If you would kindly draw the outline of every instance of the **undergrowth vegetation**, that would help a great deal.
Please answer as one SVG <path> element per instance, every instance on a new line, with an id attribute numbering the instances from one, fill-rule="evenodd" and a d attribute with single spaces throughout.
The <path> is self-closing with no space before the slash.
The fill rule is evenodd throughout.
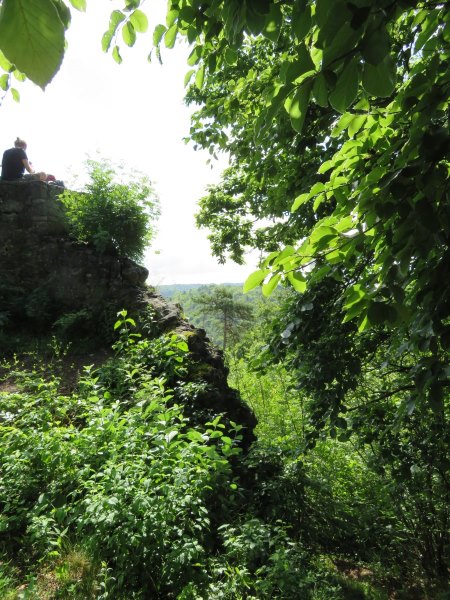
<path id="1" fill-rule="evenodd" d="M 26 366 L 16 358 L 3 362 L 0 390 L 0 557 L 0 597 L 10 600 L 71 598 L 75 599 L 214 598 L 382 598 L 373 589 L 344 579 L 332 564 L 292 533 L 292 523 L 265 507 L 265 493 L 273 506 L 275 480 L 258 480 L 262 468 L 252 469 L 256 463 L 265 464 L 254 450 L 245 468 L 241 450 L 242 428 L 238 423 L 225 426 L 220 415 L 202 426 L 191 426 L 170 384 L 176 381 L 182 389 L 188 358 L 186 341 L 172 334 L 151 340 L 134 333 L 134 320 L 122 311 L 116 324 L 118 338 L 113 346 L 114 356 L 101 367 L 86 366 L 76 388 L 66 394 L 62 390 L 61 350 L 50 366 L 36 358 Z M 253 487 L 242 473 L 253 474 Z"/>

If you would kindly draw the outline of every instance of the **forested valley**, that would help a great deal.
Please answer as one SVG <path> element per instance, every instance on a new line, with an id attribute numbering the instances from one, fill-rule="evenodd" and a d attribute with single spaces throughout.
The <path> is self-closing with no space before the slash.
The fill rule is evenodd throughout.
<path id="1" fill-rule="evenodd" d="M 261 253 L 258 269 L 240 286 L 207 286 L 170 294 L 190 322 L 205 332 L 222 351 L 234 392 L 229 395 L 248 426 L 206 403 L 220 398 L 213 386 L 221 359 L 214 349 L 207 365 L 193 360 L 193 349 L 203 334 L 186 326 L 177 333 L 160 330 L 156 312 L 123 305 L 116 313 L 108 303 L 64 313 L 49 301 L 49 288 L 29 297 L 15 281 L 0 281 L 0 597 L 7 599 L 266 599 L 448 599 L 449 550 L 450 224 L 450 4 L 444 0 L 169 0 L 166 21 L 151 33 L 153 60 L 161 60 L 177 42 L 191 45 L 186 76 L 186 102 L 193 110 L 189 142 L 211 154 L 227 153 L 230 165 L 199 201 L 196 225 L 207 230 L 216 260 L 243 263 L 249 249 Z M 73 245 L 89 245 L 101 257 L 113 253 L 139 261 L 154 231 L 159 209 L 149 181 L 134 185 L 114 182 L 114 170 L 91 164 L 91 182 L 82 194 L 67 192 L 61 196 Z M 26 77 L 45 88 L 61 64 L 71 9 L 84 10 L 85 0 L 2 0 L 0 8 L 0 88 L 16 97 L 13 81 Z M 122 47 L 147 34 L 146 2 L 126 0 L 113 12 L 101 46 L 120 64 Z M 41 50 L 31 55 L 22 50 L 29 44 Z"/>

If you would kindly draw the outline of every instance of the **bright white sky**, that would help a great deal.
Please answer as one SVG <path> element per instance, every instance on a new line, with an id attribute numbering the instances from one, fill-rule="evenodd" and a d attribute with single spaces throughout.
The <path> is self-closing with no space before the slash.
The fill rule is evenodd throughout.
<path id="1" fill-rule="evenodd" d="M 242 268 L 234 264 L 220 265 L 211 255 L 206 231 L 195 229 L 194 216 L 197 201 L 204 193 L 207 185 L 218 181 L 226 162 L 225 157 L 212 168 L 206 164 L 210 154 L 193 151 L 192 145 L 186 145 L 182 138 L 188 134 L 190 110 L 183 105 L 184 76 L 189 68 L 185 61 L 190 51 L 179 43 L 173 50 L 163 50 L 163 67 L 155 58 L 151 64 L 146 60 L 152 45 L 152 34 L 155 24 L 165 21 L 166 0 L 156 0 L 144 5 L 150 24 L 148 33 L 139 35 L 137 45 L 128 51 L 121 43 L 123 62 L 120 66 L 101 50 L 101 36 L 107 28 L 110 12 L 117 7 L 117 1 L 89 0 L 87 12 L 83 14 L 73 10 L 72 23 L 68 33 L 69 46 L 61 69 L 44 92 L 29 82 L 14 86 L 20 91 L 21 101 L 17 105 L 9 95 L 0 108 L 1 151 L 12 146 L 17 135 L 28 142 L 28 156 L 35 169 L 49 172 L 69 183 L 73 175 L 82 173 L 82 165 L 88 155 L 95 158 L 96 153 L 115 162 L 120 161 L 147 174 L 153 182 L 161 203 L 162 215 L 158 225 L 159 235 L 146 255 L 145 265 L 150 271 L 148 282 L 153 285 L 176 283 L 219 283 L 243 281 L 256 267 L 256 261 Z"/>

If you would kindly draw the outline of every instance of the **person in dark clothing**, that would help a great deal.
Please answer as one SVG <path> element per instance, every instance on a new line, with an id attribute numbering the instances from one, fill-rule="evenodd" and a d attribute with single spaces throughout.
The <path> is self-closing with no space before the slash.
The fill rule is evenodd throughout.
<path id="1" fill-rule="evenodd" d="M 25 170 L 31 174 L 35 173 L 28 159 L 26 152 L 27 145 L 25 141 L 19 138 L 17 138 L 14 144 L 14 147 L 6 150 L 3 155 L 1 179 L 9 181 L 14 181 L 23 177 Z"/>
<path id="2" fill-rule="evenodd" d="M 36 172 L 29 161 L 26 152 L 27 146 L 26 142 L 18 137 L 14 143 L 14 147 L 5 151 L 3 155 L 2 164 L 1 179 L 5 181 L 16 181 L 24 179 L 46 182 L 60 187 L 64 187 L 64 182 L 57 180 L 54 175 L 47 174 L 43 172 Z M 24 175 L 25 170 L 29 173 Z"/>

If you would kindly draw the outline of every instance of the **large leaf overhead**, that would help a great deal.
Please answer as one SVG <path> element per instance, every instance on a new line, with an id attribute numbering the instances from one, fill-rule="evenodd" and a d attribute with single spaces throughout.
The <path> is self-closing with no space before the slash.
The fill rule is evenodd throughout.
<path id="1" fill-rule="evenodd" d="M 3 0 L 0 10 L 0 49 L 12 64 L 43 89 L 51 80 L 60 67 L 64 53 L 64 39 L 65 29 L 54 3 L 50 0 Z"/>

